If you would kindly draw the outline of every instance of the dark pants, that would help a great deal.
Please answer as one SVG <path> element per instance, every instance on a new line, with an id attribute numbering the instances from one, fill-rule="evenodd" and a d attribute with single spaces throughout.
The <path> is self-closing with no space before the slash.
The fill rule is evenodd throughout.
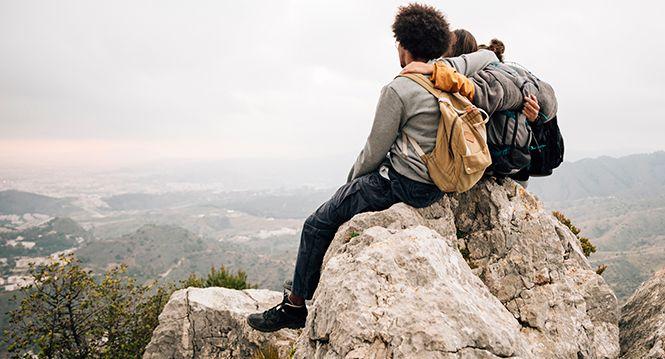
<path id="1" fill-rule="evenodd" d="M 323 258 L 331 242 L 339 227 L 355 215 L 363 212 L 383 210 L 398 202 L 403 202 L 417 208 L 425 207 L 440 199 L 443 194 L 436 186 L 411 180 L 390 169 L 389 174 L 390 180 L 383 177 L 376 171 L 358 178 L 344 185 L 337 190 L 333 197 L 318 208 L 315 213 L 308 217 L 303 226 L 293 281 L 292 292 L 307 299 L 311 299 L 318 285 Z"/>

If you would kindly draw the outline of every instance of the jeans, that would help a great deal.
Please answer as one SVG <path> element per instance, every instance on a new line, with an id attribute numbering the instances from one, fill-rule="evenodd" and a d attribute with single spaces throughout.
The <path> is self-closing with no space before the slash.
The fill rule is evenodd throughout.
<path id="1" fill-rule="evenodd" d="M 339 188 L 332 198 L 319 207 L 304 223 L 297 258 L 293 280 L 292 293 L 307 299 L 311 299 L 318 285 L 323 258 L 339 227 L 358 213 L 384 210 L 396 203 L 402 202 L 417 208 L 425 207 L 439 200 L 444 194 L 434 185 L 414 181 L 399 174 L 390 167 L 389 172 L 389 180 L 381 176 L 378 170 L 355 179 Z"/>

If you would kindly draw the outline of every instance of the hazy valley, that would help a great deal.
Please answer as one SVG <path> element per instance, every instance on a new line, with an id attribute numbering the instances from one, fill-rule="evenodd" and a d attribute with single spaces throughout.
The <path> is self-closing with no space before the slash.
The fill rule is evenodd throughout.
<path id="1" fill-rule="evenodd" d="M 29 263 L 42 263 L 59 254 L 72 252 L 92 271 L 99 272 L 122 263 L 126 264 L 128 273 L 140 281 L 178 281 L 193 273 L 204 274 L 213 266 L 246 271 L 250 282 L 264 288 L 279 289 L 282 281 L 291 275 L 303 219 L 333 193 L 335 180 L 329 169 L 298 183 L 295 179 L 290 187 L 253 183 L 250 174 L 239 174 L 225 186 L 223 171 L 213 171 L 206 166 L 199 168 L 195 166 L 186 169 L 193 176 L 177 175 L 177 169 L 138 172 L 124 171 L 87 174 L 59 173 L 49 177 L 41 173 L 11 171 L 2 175 L 0 193 L 0 305 L 3 312 L 8 309 L 10 297 L 18 287 L 30 281 L 27 275 Z M 563 211 L 599 249 L 590 258 L 595 265 L 607 264 L 608 268 L 603 275 L 621 300 L 625 300 L 640 283 L 665 264 L 665 152 L 655 154 L 585 160 L 565 164 L 551 177 L 532 180 L 529 189 L 544 200 L 549 209 Z M 276 184 L 293 177 L 277 175 L 278 164 L 272 164 Z"/>

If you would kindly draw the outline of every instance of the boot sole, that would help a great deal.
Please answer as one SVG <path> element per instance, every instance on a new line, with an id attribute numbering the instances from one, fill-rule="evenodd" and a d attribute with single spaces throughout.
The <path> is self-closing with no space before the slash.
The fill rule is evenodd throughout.
<path id="1" fill-rule="evenodd" d="M 261 332 L 269 333 L 277 331 L 283 329 L 301 329 L 305 327 L 305 322 L 301 325 L 295 324 L 287 325 L 277 328 L 268 328 L 257 326 L 255 326 L 252 322 L 247 319 L 247 322 L 250 327 Z"/>

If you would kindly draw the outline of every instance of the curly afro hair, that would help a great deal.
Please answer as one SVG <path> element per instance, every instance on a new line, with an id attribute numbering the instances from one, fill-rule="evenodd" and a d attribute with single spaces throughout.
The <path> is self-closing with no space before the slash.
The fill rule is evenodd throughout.
<path id="1" fill-rule="evenodd" d="M 395 38 L 401 45 L 404 49 L 408 50 L 415 59 L 420 60 L 430 60 L 440 57 L 448 51 L 451 41 L 452 35 L 449 29 L 449 25 L 443 14 L 432 6 L 414 3 L 408 5 L 399 7 L 392 28 Z"/>

